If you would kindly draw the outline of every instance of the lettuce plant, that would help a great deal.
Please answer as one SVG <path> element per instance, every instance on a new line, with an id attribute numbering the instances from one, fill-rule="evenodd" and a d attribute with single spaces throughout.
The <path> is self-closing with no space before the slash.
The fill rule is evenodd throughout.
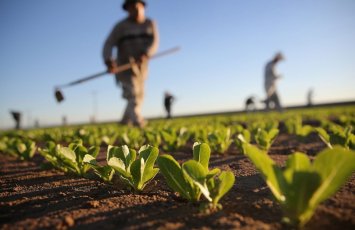
<path id="1" fill-rule="evenodd" d="M 89 165 L 93 170 L 96 175 L 100 177 L 103 181 L 107 182 L 111 182 L 112 179 L 115 172 L 115 170 L 108 165 L 102 166 L 98 165 L 96 158 L 89 154 L 86 154 L 84 157 L 83 162 Z"/>
<path id="2" fill-rule="evenodd" d="M 158 148 L 154 147 L 148 145 L 142 146 L 138 152 L 138 158 L 135 150 L 127 148 L 129 147 L 125 145 L 120 147 L 110 146 L 108 148 L 107 155 L 107 159 L 108 165 L 112 167 L 119 175 L 122 180 L 128 185 L 136 191 L 142 191 L 149 181 L 153 179 L 159 171 L 159 169 L 154 167 L 155 162 L 158 156 L 159 152 Z"/>
<path id="3" fill-rule="evenodd" d="M 7 138 L 2 140 L 2 147 L 4 152 L 16 157 L 18 157 L 22 160 L 27 160 L 31 159 L 34 155 L 36 150 L 36 143 L 33 141 L 29 139 L 25 138 L 14 137 L 12 138 Z"/>
<path id="4" fill-rule="evenodd" d="M 213 151 L 220 153 L 222 153 L 226 152 L 233 141 L 232 142 L 231 136 L 231 132 L 230 128 L 220 127 L 219 128 L 209 134 L 207 140 L 208 138 L 208 143 L 211 147 Z"/>
<path id="5" fill-rule="evenodd" d="M 164 129 L 160 131 L 160 134 L 164 143 L 163 146 L 162 146 L 165 151 L 175 151 L 177 148 L 176 144 L 177 140 L 178 137 L 175 129 L 169 128 L 168 129 Z"/>
<path id="6" fill-rule="evenodd" d="M 191 134 L 188 130 L 187 128 L 183 127 L 181 127 L 178 132 L 178 134 L 176 142 L 176 147 L 179 148 L 185 146 L 187 141 L 188 141 L 191 136 Z"/>
<path id="7" fill-rule="evenodd" d="M 244 154 L 243 145 L 244 142 L 249 143 L 251 142 L 251 134 L 248 129 L 244 129 L 243 131 L 242 129 L 242 132 L 238 134 L 236 140 L 235 138 L 235 143 L 238 150 L 243 154 Z"/>
<path id="8" fill-rule="evenodd" d="M 274 119 L 275 120 L 269 120 L 261 121 L 251 122 L 248 124 L 248 128 L 253 136 L 255 136 L 257 133 L 259 129 L 266 130 L 264 131 L 269 132 L 273 129 L 278 129 L 279 123 L 278 121 Z"/>
<path id="9" fill-rule="evenodd" d="M 100 146 L 101 142 L 102 142 L 102 138 L 96 130 L 91 128 L 92 129 L 86 128 L 79 128 L 75 133 L 75 134 L 76 139 L 79 139 L 83 141 L 81 142 L 88 146 Z"/>
<path id="10" fill-rule="evenodd" d="M 339 145 L 347 149 L 355 149 L 355 136 L 352 132 L 352 126 L 348 126 L 344 128 L 336 128 L 338 129 L 333 128 L 333 132 L 328 133 L 326 130 L 320 127 L 316 128 L 315 129 L 321 139 L 329 148 L 333 148 L 334 145 Z"/>
<path id="11" fill-rule="evenodd" d="M 104 143 L 106 145 L 112 145 L 117 141 L 119 134 L 118 132 L 114 132 L 116 133 L 111 133 L 107 135 L 103 135 L 101 138 L 102 143 Z"/>
<path id="12" fill-rule="evenodd" d="M 147 141 L 149 145 L 156 147 L 159 147 L 161 143 L 161 137 L 159 132 L 154 130 L 146 130 L 144 133 L 146 140 Z"/>
<path id="13" fill-rule="evenodd" d="M 189 180 L 184 174 L 181 166 L 170 154 L 165 154 L 158 157 L 157 163 L 161 172 L 165 178 L 168 186 L 174 191 L 178 193 L 182 197 L 190 201 L 195 202 L 199 200 L 201 195 L 200 189 Z"/>
<path id="14" fill-rule="evenodd" d="M 145 140 L 144 136 L 141 129 L 135 128 L 131 128 L 129 129 L 128 129 L 122 134 L 121 138 L 124 144 L 130 147 L 131 148 L 138 149 L 144 144 Z"/>
<path id="15" fill-rule="evenodd" d="M 263 149 L 266 150 L 268 150 L 269 149 L 276 138 L 279 132 L 279 130 L 274 128 L 268 131 L 263 129 L 259 128 L 256 133 L 255 136 L 255 140 L 258 146 Z"/>
<path id="16" fill-rule="evenodd" d="M 59 145 L 55 145 L 54 142 L 47 142 L 47 148 L 39 150 L 39 153 L 55 167 L 64 171 L 65 172 L 71 172 L 81 176 L 85 176 L 87 172 L 91 167 L 83 161 L 84 157 L 88 154 L 96 158 L 99 152 L 99 147 L 92 146 L 88 149 L 83 145 L 81 140 L 70 144 L 66 147 Z"/>
<path id="17" fill-rule="evenodd" d="M 210 202 L 212 208 L 221 208 L 219 201 L 223 195 L 224 195 L 230 190 L 234 183 L 235 178 L 232 172 L 224 172 L 220 173 L 220 169 L 216 168 L 212 170 L 208 169 L 210 154 L 210 149 L 208 145 L 204 143 L 202 144 L 196 142 L 193 147 L 193 159 L 186 162 L 181 165 L 170 155 L 166 154 L 158 157 L 158 165 L 169 187 L 176 192 L 177 192 L 184 198 L 193 202 L 199 201 L 201 194 Z"/>
<path id="18" fill-rule="evenodd" d="M 213 209 L 221 209 L 223 205 L 219 204 L 219 200 L 231 189 L 234 183 L 235 179 L 233 172 L 227 171 L 221 172 L 218 176 L 217 174 L 221 171 L 217 168 L 210 171 L 206 168 L 199 162 L 195 160 L 189 160 L 182 165 L 183 173 L 192 183 L 198 187 L 204 196 L 210 203 L 210 207 Z"/>
<path id="19" fill-rule="evenodd" d="M 327 149 L 319 153 L 312 164 L 307 156 L 302 153 L 295 153 L 289 156 L 284 169 L 279 168 L 272 159 L 264 152 L 249 144 L 245 143 L 243 145 L 246 155 L 260 172 L 270 189 L 274 197 L 281 207 L 283 211 L 284 215 L 283 221 L 290 224 L 295 225 L 302 226 L 310 220 L 318 205 L 336 192 L 346 181 L 355 169 L 355 152 L 350 151 L 336 146 L 332 149 Z"/>
<path id="20" fill-rule="evenodd" d="M 1 137 L 0 140 L 0 152 L 6 152 L 7 148 L 7 146 L 9 139 L 7 136 L 3 136 L 5 137 Z"/>
<path id="21" fill-rule="evenodd" d="M 312 126 L 308 125 L 303 125 L 302 122 L 302 118 L 298 116 L 297 117 L 290 119 L 286 120 L 285 123 L 286 128 L 289 134 L 295 134 L 298 138 L 299 139 L 303 141 L 310 133 L 314 132 L 314 128 Z"/>

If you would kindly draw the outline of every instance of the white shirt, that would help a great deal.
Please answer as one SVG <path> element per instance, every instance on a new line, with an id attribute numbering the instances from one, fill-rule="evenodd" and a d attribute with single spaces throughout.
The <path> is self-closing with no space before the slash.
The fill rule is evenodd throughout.
<path id="1" fill-rule="evenodd" d="M 272 60 L 273 61 L 268 62 L 265 68 L 265 81 L 264 86 L 268 97 L 272 95 L 276 90 L 276 80 L 280 78 L 280 76 L 276 74 L 275 67 L 276 63 Z"/>

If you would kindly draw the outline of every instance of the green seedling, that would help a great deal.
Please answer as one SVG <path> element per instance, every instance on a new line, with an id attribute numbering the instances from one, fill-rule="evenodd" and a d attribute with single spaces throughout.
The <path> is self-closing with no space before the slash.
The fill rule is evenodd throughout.
<path id="1" fill-rule="evenodd" d="M 327 199 L 337 191 L 347 180 L 355 169 L 355 153 L 351 151 L 338 147 L 331 149 L 327 149 L 319 153 L 312 165 L 307 155 L 300 153 L 295 153 L 289 156 L 284 169 L 280 168 L 266 153 L 247 143 L 243 143 L 243 147 L 246 155 L 260 172 L 263 178 L 270 189 L 275 199 L 280 205 L 283 211 L 284 215 L 283 221 L 289 224 L 302 227 L 309 221 L 319 204 L 323 201 Z"/>
<path id="2" fill-rule="evenodd" d="M 181 127 L 178 132 L 178 134 L 176 142 L 176 147 L 179 148 L 180 148 L 186 145 L 187 142 L 191 136 L 191 134 L 188 130 L 187 128 L 183 127 Z"/>
<path id="3" fill-rule="evenodd" d="M 177 148 L 176 144 L 177 140 L 177 134 L 175 130 L 175 129 L 170 128 L 168 129 L 164 129 L 160 131 L 160 134 L 162 138 L 163 142 L 163 146 L 162 146 L 165 151 L 175 151 Z"/>
<path id="4" fill-rule="evenodd" d="M 201 194 L 211 203 L 211 207 L 215 209 L 217 208 L 221 208 L 219 201 L 224 194 L 233 186 L 235 178 L 232 172 L 223 172 L 218 176 L 220 169 L 216 168 L 212 170 L 208 169 L 210 154 L 210 149 L 208 145 L 204 143 L 202 144 L 196 142 L 193 147 L 193 160 L 189 160 L 181 165 L 170 155 L 165 154 L 159 157 L 157 161 L 160 169 L 165 178 L 168 185 L 171 189 L 180 194 L 184 198 L 193 202 L 199 201 Z"/>
<path id="5" fill-rule="evenodd" d="M 255 140 L 258 146 L 263 149 L 266 150 L 268 150 L 269 149 L 276 138 L 279 132 L 279 130 L 274 128 L 268 131 L 259 128 L 256 133 L 255 136 Z"/>
<path id="6" fill-rule="evenodd" d="M 142 130 L 137 128 L 131 128 L 133 129 L 128 129 L 122 134 L 121 138 L 124 144 L 130 147 L 131 148 L 138 149 L 143 145 L 145 141 L 144 136 L 142 133 Z"/>
<path id="7" fill-rule="evenodd" d="M 313 131 L 314 133 L 314 129 L 312 126 L 308 125 L 303 125 L 302 122 L 302 118 L 298 116 L 294 118 L 286 120 L 285 123 L 286 128 L 289 134 L 292 134 L 296 135 L 299 140 L 304 141 L 307 136 L 309 136 Z"/>
<path id="8" fill-rule="evenodd" d="M 149 144 L 149 145 L 159 148 L 159 147 L 161 144 L 161 137 L 159 132 L 158 131 L 150 130 L 146 130 L 144 134 L 146 139 Z"/>
<path id="9" fill-rule="evenodd" d="M 127 148 L 129 147 L 125 145 L 124 146 L 118 147 L 110 146 L 108 147 L 107 158 L 108 165 L 112 167 L 119 175 L 122 180 L 128 185 L 135 190 L 139 192 L 143 190 L 147 183 L 153 179 L 159 171 L 159 169 L 154 167 L 155 162 L 158 156 L 159 152 L 158 148 L 154 147 L 148 145 L 142 146 L 138 152 L 138 158 L 135 150 Z"/>
<path id="10" fill-rule="evenodd" d="M 100 177 L 103 181 L 110 183 L 112 180 L 115 170 L 109 166 L 108 165 L 102 166 L 98 165 L 98 164 L 95 157 L 91 156 L 93 155 L 86 154 L 84 157 L 83 162 L 84 163 L 88 164 L 93 170 L 96 175 Z"/>
<path id="11" fill-rule="evenodd" d="M 244 154 L 243 145 L 243 143 L 250 143 L 251 141 L 251 134 L 248 129 L 245 129 L 241 131 L 242 132 L 238 134 L 236 140 L 235 138 L 235 142 L 236 146 L 241 153 Z"/>
<path id="12" fill-rule="evenodd" d="M 344 147 L 342 148 L 351 149 L 355 149 L 355 136 L 352 132 L 352 126 L 348 126 L 344 128 L 336 128 L 338 129 L 333 128 L 333 132 L 328 133 L 326 130 L 320 127 L 316 128 L 315 129 L 321 139 L 329 148 L 333 148 L 333 146 L 338 145 Z"/>
<path id="13" fill-rule="evenodd" d="M 31 159 L 34 155 L 36 151 L 36 143 L 33 141 L 29 139 L 16 137 L 11 138 L 3 139 L 1 144 L 4 152 L 16 157 L 18 157 L 22 160 L 27 160 Z"/>
<path id="14" fill-rule="evenodd" d="M 207 138 L 208 142 L 208 143 L 213 151 L 216 152 L 221 153 L 225 153 L 229 148 L 232 142 L 233 142 L 231 138 L 231 133 L 230 128 L 228 128 L 220 127 L 213 132 L 209 134 Z"/>
<path id="15" fill-rule="evenodd" d="M 82 145 L 82 140 L 69 144 L 68 148 L 60 145 L 55 145 L 54 142 L 47 142 L 47 148 L 39 150 L 40 154 L 46 158 L 53 166 L 66 172 L 71 172 L 81 176 L 86 176 L 87 171 L 90 169 L 90 166 L 83 162 L 84 157 L 88 154 L 96 158 L 99 152 L 99 147 L 91 147 L 88 149 Z"/>

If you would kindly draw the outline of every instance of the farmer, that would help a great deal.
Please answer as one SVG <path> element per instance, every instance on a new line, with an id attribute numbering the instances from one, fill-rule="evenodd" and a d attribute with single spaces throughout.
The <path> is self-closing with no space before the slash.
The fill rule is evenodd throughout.
<path id="1" fill-rule="evenodd" d="M 20 112 L 14 111 L 12 111 L 10 112 L 15 122 L 15 129 L 19 130 L 20 128 L 21 130 L 21 117 L 22 117 Z"/>
<path id="2" fill-rule="evenodd" d="M 148 72 L 148 59 L 156 52 L 158 45 L 158 32 L 155 22 L 145 17 L 145 11 L 146 3 L 142 0 L 125 0 L 122 6 L 123 8 L 128 14 L 126 18 L 116 24 L 106 40 L 103 49 L 103 57 L 108 70 L 111 73 L 115 73 L 118 66 L 129 62 L 134 63 L 131 69 L 116 74 L 116 81 L 117 85 L 121 85 L 123 92 L 122 97 L 127 100 L 127 105 L 123 116 L 120 122 L 122 124 L 133 124 L 134 126 L 143 127 L 146 123 L 141 114 L 141 110 L 144 97 L 144 81 L 146 80 Z M 113 49 L 117 48 L 117 55 L 113 55 Z"/>
<path id="3" fill-rule="evenodd" d="M 283 57 L 282 53 L 277 53 L 272 60 L 268 62 L 265 68 L 265 82 L 264 84 L 267 97 L 265 101 L 264 101 L 266 105 L 266 110 L 270 110 L 271 104 L 273 104 L 273 108 L 276 108 L 281 113 L 282 109 L 278 95 L 276 89 L 276 81 L 282 77 L 276 73 L 275 68 L 276 64 L 283 60 L 284 60 L 284 55 Z"/>
<path id="4" fill-rule="evenodd" d="M 307 93 L 307 106 L 310 107 L 313 105 L 313 97 L 314 91 L 312 87 Z"/>
<path id="5" fill-rule="evenodd" d="M 167 119 L 170 119 L 171 117 L 171 106 L 174 100 L 174 96 L 169 93 L 170 92 L 165 92 L 164 97 L 164 105 L 167 115 Z"/>

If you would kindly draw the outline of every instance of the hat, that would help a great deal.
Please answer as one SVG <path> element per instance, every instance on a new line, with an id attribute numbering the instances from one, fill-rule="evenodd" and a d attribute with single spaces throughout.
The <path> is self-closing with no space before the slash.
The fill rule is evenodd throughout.
<path id="1" fill-rule="evenodd" d="M 146 2 L 142 0 L 125 0 L 122 6 L 123 9 L 127 11 L 128 7 L 128 5 L 133 4 L 131 3 L 136 3 L 140 2 L 141 3 L 145 6 L 146 6 Z"/>

